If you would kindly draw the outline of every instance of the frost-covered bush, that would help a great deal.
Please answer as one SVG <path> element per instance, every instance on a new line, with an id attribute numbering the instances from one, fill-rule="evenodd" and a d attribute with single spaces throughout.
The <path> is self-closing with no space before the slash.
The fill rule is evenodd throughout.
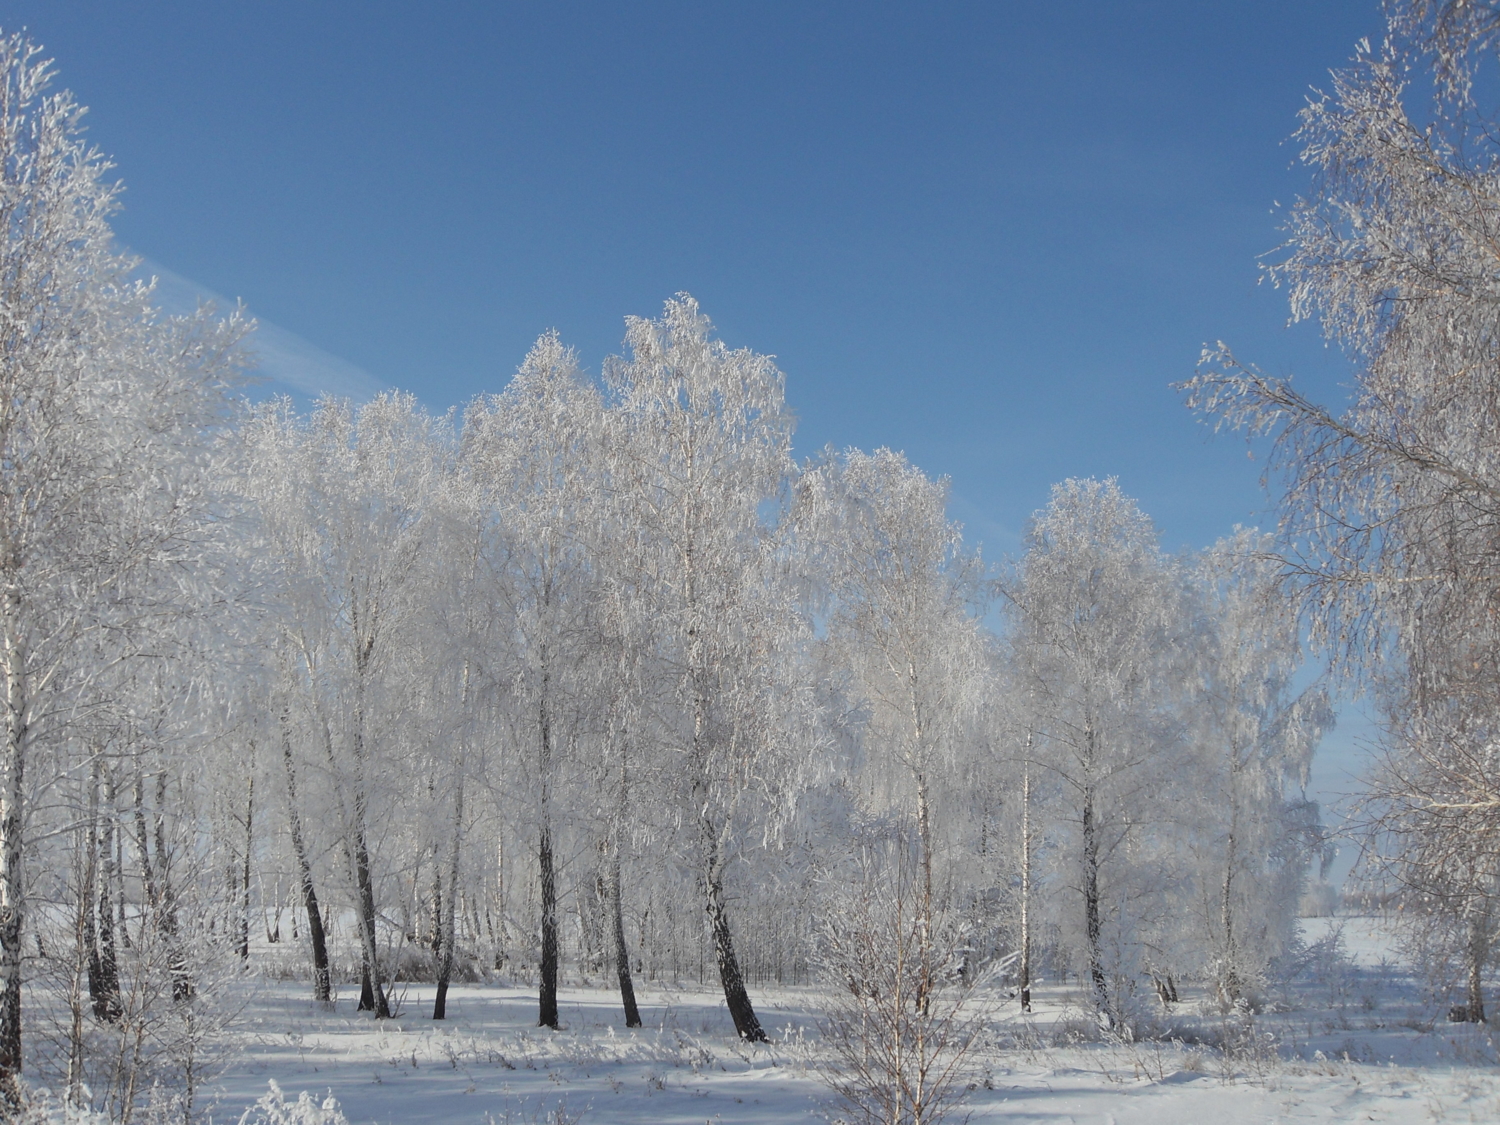
<path id="1" fill-rule="evenodd" d="M 288 1102 L 280 1086 L 271 1079 L 268 1091 L 240 1116 L 238 1125 L 348 1125 L 347 1119 L 340 1109 L 339 1104 L 331 1095 L 319 1102 L 308 1091 L 302 1091 L 294 1102 Z"/>
<path id="2" fill-rule="evenodd" d="M 41 1087 L 31 1088 L 22 1084 L 20 1092 L 21 1105 L 18 1113 L 9 1119 L 16 1125 L 110 1125 L 110 1119 L 105 1115 L 87 1106 L 68 1101 L 55 1096 L 49 1089 Z"/>

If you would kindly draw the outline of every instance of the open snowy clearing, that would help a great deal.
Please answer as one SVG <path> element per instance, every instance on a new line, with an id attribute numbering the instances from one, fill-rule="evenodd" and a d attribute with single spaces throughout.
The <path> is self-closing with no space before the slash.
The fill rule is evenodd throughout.
<path id="1" fill-rule="evenodd" d="M 301 1090 L 335 1098 L 353 1123 L 621 1122 L 626 1123 L 772 1122 L 817 1120 L 834 1109 L 822 1080 L 813 989 L 760 990 L 755 997 L 773 1043 L 751 1048 L 737 1041 L 720 995 L 709 989 L 642 990 L 643 1029 L 624 1030 L 613 991 L 573 987 L 562 994 L 563 1031 L 535 1028 L 535 994 L 521 988 L 480 985 L 453 989 L 447 1023 L 429 1021 L 432 987 L 411 986 L 402 999 L 402 1017 L 381 1024 L 353 1013 L 348 995 L 329 1012 L 306 1000 L 303 986 L 267 984 L 248 1002 L 242 1022 L 243 1050 L 222 1080 L 216 1120 L 233 1120 L 275 1080 L 291 1101 Z M 1271 998 L 1277 1010 L 1242 1026 L 1196 1013 L 1190 1000 L 1164 1019 L 1164 1041 L 1091 1043 L 1068 988 L 1043 989 L 1034 1016 L 1024 1020 L 1013 1001 L 1000 1000 L 989 1040 L 973 1059 L 971 1096 L 964 1108 L 974 1121 L 1180 1125 L 1291 1121 L 1478 1122 L 1500 1121 L 1500 1083 L 1495 1042 L 1487 1028 L 1434 1023 L 1415 983 L 1390 960 L 1388 941 L 1377 922 L 1341 919 L 1348 957 L 1310 961 L 1303 978 Z M 1327 934 L 1330 920 L 1306 923 L 1310 940 Z M 1238 1044 L 1231 1057 L 1214 1045 L 1227 1037 Z"/>

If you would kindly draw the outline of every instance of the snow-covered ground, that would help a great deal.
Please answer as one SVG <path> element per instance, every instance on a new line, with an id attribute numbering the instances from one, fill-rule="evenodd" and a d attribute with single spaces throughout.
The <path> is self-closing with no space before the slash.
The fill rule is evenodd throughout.
<path id="1" fill-rule="evenodd" d="M 737 1041 L 716 991 L 643 989 L 644 1029 L 624 1030 L 613 991 L 571 988 L 562 993 L 563 1031 L 535 1028 L 535 994 L 515 987 L 467 986 L 450 991 L 448 1022 L 430 1021 L 431 986 L 411 986 L 401 999 L 401 1017 L 380 1023 L 355 1014 L 347 996 L 330 1012 L 306 1000 L 303 986 L 266 984 L 248 1002 L 241 1024 L 243 1050 L 223 1078 L 215 1119 L 231 1122 L 275 1080 L 292 1100 L 300 1090 L 336 1098 L 350 1122 L 499 1124 L 505 1122 L 731 1123 L 816 1121 L 834 1109 L 821 1080 L 815 990 L 783 989 L 754 993 L 771 1044 L 752 1048 Z M 1389 938 L 1374 919 L 1309 920 L 1306 935 L 1313 942 L 1341 923 L 1345 957 L 1317 945 L 1300 979 L 1270 997 L 1269 1012 L 1240 1020 L 1200 1014 L 1191 997 L 1162 1017 L 1160 1041 L 1095 1042 L 1068 987 L 1042 987 L 1033 1017 L 1023 1018 L 1012 1001 L 1000 1003 L 984 1050 L 973 1058 L 969 1120 L 1089 1125 L 1239 1125 L 1280 1122 L 1500 1122 L 1500 1082 L 1495 1041 L 1486 1028 L 1433 1022 L 1434 1003 L 1391 958 Z"/>

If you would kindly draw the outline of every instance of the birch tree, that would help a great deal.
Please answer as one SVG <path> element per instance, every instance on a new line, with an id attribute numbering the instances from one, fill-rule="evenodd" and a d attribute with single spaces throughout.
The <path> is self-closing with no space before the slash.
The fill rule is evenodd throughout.
<path id="1" fill-rule="evenodd" d="M 1189 580 L 1205 611 L 1194 646 L 1196 686 L 1189 705 L 1196 720 L 1192 734 L 1197 750 L 1198 802 L 1208 828 L 1203 896 L 1216 951 L 1214 976 L 1221 1004 L 1232 1007 L 1275 955 L 1286 948 L 1316 831 L 1304 814 L 1315 811 L 1295 793 L 1306 786 L 1314 749 L 1333 719 L 1326 690 L 1320 682 L 1298 693 L 1292 684 L 1302 660 L 1295 612 L 1277 593 L 1277 562 L 1270 552 L 1271 538 L 1243 528 L 1199 556 Z"/>
<path id="2" fill-rule="evenodd" d="M 931 937 L 939 906 L 934 897 L 933 789 L 951 773 L 961 753 L 963 728 L 978 714 L 986 661 L 979 626 L 970 608 L 978 598 L 979 559 L 963 550 L 960 529 L 946 517 L 947 481 L 933 481 L 899 455 L 883 448 L 870 455 L 853 449 L 805 476 L 799 485 L 804 517 L 818 542 L 817 557 L 834 594 L 829 619 L 830 636 L 853 675 L 858 701 L 870 714 L 865 736 L 876 777 L 892 785 L 891 771 L 903 775 L 916 818 L 920 877 L 921 956 L 932 961 Z"/>
<path id="3" fill-rule="evenodd" d="M 783 377 L 769 358 L 711 339 L 709 322 L 689 296 L 682 295 L 668 302 L 661 320 L 629 319 L 626 327 L 630 358 L 613 362 L 605 372 L 613 399 L 610 474 L 620 495 L 653 551 L 643 562 L 642 592 L 671 684 L 659 737 L 674 758 L 681 797 L 695 836 L 700 887 L 726 1002 L 739 1036 L 755 1043 L 766 1038 L 746 989 L 733 937 L 725 881 L 745 798 L 796 788 L 794 741 L 799 726 L 800 685 L 787 682 L 785 662 L 806 632 L 789 591 L 778 580 L 774 539 L 764 513 L 779 499 L 790 471 L 791 420 L 784 407 Z"/>
<path id="4" fill-rule="evenodd" d="M 1366 44 L 1305 109 L 1297 136 L 1314 186 L 1288 213 L 1285 253 L 1271 267 L 1271 278 L 1289 289 L 1293 319 L 1315 319 L 1351 361 L 1354 391 L 1346 408 L 1329 408 L 1235 358 L 1225 345 L 1210 350 L 1187 389 L 1189 402 L 1216 422 L 1274 438 L 1266 476 L 1278 496 L 1283 580 L 1334 666 L 1384 707 L 1391 741 L 1367 821 L 1376 837 L 1399 828 L 1406 844 L 1383 854 L 1414 859 L 1410 872 L 1387 871 L 1400 883 L 1416 886 L 1427 861 L 1416 861 L 1456 828 L 1450 817 L 1460 808 L 1481 819 L 1500 804 L 1492 773 L 1464 764 L 1483 753 L 1497 651 L 1489 621 L 1500 607 L 1500 441 L 1500 371 L 1495 287 L 1500 186 L 1491 100 L 1497 11 L 1491 3 L 1402 0 L 1389 6 L 1390 36 L 1376 49 Z"/>
<path id="5" fill-rule="evenodd" d="M 1036 757 L 1058 780 L 1072 837 L 1070 885 L 1075 889 L 1084 958 L 1091 996 L 1100 1018 L 1113 1027 L 1122 1020 L 1121 998 L 1111 981 L 1130 969 L 1120 961 L 1133 927 L 1121 912 L 1130 900 L 1130 842 L 1153 815 L 1153 802 L 1163 800 L 1166 733 L 1157 710 L 1164 659 L 1171 653 L 1174 591 L 1150 522 L 1114 482 L 1073 479 L 1054 486 L 1051 504 L 1035 516 L 1027 532 L 1027 550 L 1007 591 L 1013 623 L 1027 654 L 1022 685 L 1034 695 L 1040 744 Z"/>
<path id="6" fill-rule="evenodd" d="M 0 378 L 0 668 L 5 680 L 5 733 L 0 762 L 0 1086 L 14 1100 L 21 1063 L 21 946 L 26 910 L 27 771 L 35 756 L 90 699 L 84 659 L 96 638 L 133 613 L 123 594 L 126 578 L 140 569 L 169 566 L 183 544 L 183 530 L 204 514 L 190 491 L 165 490 L 182 505 L 147 503 L 152 484 L 191 480 L 189 448 L 222 408 L 221 390 L 238 365 L 234 348 L 246 326 L 205 315 L 184 321 L 160 320 L 151 306 L 150 287 L 125 280 L 134 262 L 113 252 L 109 225 L 119 186 L 106 180 L 108 162 L 81 139 L 81 108 L 67 92 L 47 93 L 54 72 L 35 46 L 18 34 L 0 40 Z"/>
<path id="7" fill-rule="evenodd" d="M 357 409 L 337 400 L 322 400 L 304 425 L 282 405 L 267 407 L 260 416 L 261 474 L 270 481 L 290 482 L 279 489 L 268 483 L 266 494 L 293 501 L 274 510 L 274 531 L 291 598 L 285 619 L 285 645 L 299 663 L 296 673 L 308 703 L 316 740 L 330 776 L 341 847 L 354 900 L 362 963 L 360 1009 L 389 1017 L 378 946 L 375 870 L 371 846 L 372 803 L 384 780 L 380 762 L 393 752 L 394 731 L 378 708 L 378 686 L 407 641 L 404 633 L 419 617 L 422 593 L 417 566 L 429 527 L 430 506 L 453 442 L 442 420 L 430 419 L 409 396 L 384 395 Z"/>
<path id="8" fill-rule="evenodd" d="M 463 440 L 465 460 L 499 513 L 504 530 L 504 579 L 497 587 L 508 602 L 499 608 L 515 631 L 517 694 L 528 715 L 522 723 L 537 784 L 536 826 L 541 905 L 539 1025 L 556 1028 L 559 954 L 555 834 L 553 800 L 559 759 L 565 747 L 571 694 L 576 692 L 582 645 L 589 640 L 584 618 L 589 596 L 589 556 L 582 508 L 587 504 L 602 408 L 597 391 L 583 380 L 574 354 L 549 333 L 536 343 L 503 395 L 473 404 L 465 416 Z"/>

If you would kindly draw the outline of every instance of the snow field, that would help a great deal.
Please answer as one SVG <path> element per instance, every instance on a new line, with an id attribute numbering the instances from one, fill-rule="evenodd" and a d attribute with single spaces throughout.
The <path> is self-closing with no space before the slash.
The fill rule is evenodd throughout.
<path id="1" fill-rule="evenodd" d="M 625 1030 L 613 989 L 568 987 L 561 995 L 562 1031 L 536 1028 L 535 992 L 519 987 L 479 985 L 451 989 L 448 1022 L 430 1021 L 432 986 L 411 986 L 400 998 L 402 1015 L 384 1023 L 353 1014 L 350 994 L 328 1011 L 305 999 L 305 985 L 267 983 L 245 1002 L 238 1060 L 222 1080 L 215 1120 L 232 1121 L 277 1081 L 290 1104 L 305 1089 L 317 1103 L 331 1094 L 352 1125 L 564 1122 L 656 1125 L 818 1121 L 837 1114 L 819 1073 L 826 1060 L 817 1033 L 818 991 L 805 988 L 759 990 L 754 999 L 773 1042 L 755 1048 L 737 1041 L 720 993 L 710 989 L 641 989 L 643 1029 Z M 1375 919 L 1317 919 L 1304 924 L 1312 942 L 1341 924 L 1348 955 L 1310 959 L 1299 979 L 1267 995 L 1266 1013 L 1236 1018 L 1201 1012 L 1201 997 L 1188 997 L 1162 1018 L 1151 1039 L 1102 1041 L 1086 1019 L 1075 989 L 1055 983 L 1038 988 L 1030 1018 L 1002 993 L 992 995 L 991 1031 L 970 1062 L 972 1092 L 953 1120 L 1060 1125 L 1241 1125 L 1266 1122 L 1500 1122 L 1500 1054 L 1489 1028 L 1433 1022 L 1431 1006 L 1414 977 L 1391 961 L 1389 937 Z"/>

